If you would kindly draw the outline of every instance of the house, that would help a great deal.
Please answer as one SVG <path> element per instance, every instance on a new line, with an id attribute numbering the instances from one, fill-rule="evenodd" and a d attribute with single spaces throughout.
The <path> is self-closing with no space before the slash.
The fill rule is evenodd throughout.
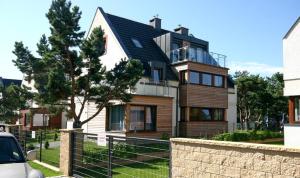
<path id="1" fill-rule="evenodd" d="M 300 16 L 286 34 L 283 39 L 283 48 L 284 82 L 284 95 L 289 97 L 289 124 L 284 126 L 284 137 L 285 145 L 290 146 L 300 146 L 299 134 L 300 132 Z"/>
<path id="2" fill-rule="evenodd" d="M 106 45 L 106 51 L 104 55 L 100 57 L 102 62 L 109 71 L 121 58 L 132 59 L 137 59 L 141 61 L 144 67 L 144 75 L 136 85 L 136 89 L 133 93 L 133 99 L 127 103 L 112 100 L 113 106 L 103 109 L 98 116 L 83 126 L 84 132 L 100 134 L 115 134 L 125 136 L 130 136 L 160 138 L 164 135 L 173 136 L 180 136 L 191 137 L 213 135 L 222 132 L 233 131 L 236 127 L 236 89 L 234 83 L 228 76 L 228 68 L 226 68 L 226 56 L 209 51 L 209 42 L 195 37 L 189 33 L 189 29 L 179 26 L 173 31 L 166 30 L 161 27 L 161 19 L 155 17 L 150 20 L 149 24 L 145 24 L 120 17 L 104 12 L 102 8 L 97 8 L 95 15 L 88 33 L 89 36 L 93 28 L 101 26 L 105 33 Z M 96 105 L 91 101 L 87 103 L 82 120 L 94 114 L 96 110 Z"/>

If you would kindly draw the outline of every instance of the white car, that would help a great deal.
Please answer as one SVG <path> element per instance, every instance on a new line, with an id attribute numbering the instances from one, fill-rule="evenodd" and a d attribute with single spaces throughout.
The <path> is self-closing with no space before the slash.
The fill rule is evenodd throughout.
<path id="1" fill-rule="evenodd" d="M 11 134 L 5 132 L 1 132 L 1 129 L 0 131 L 0 177 L 7 178 L 44 178 L 44 175 L 39 171 L 31 168 L 27 162 L 25 157 L 15 137 Z"/>

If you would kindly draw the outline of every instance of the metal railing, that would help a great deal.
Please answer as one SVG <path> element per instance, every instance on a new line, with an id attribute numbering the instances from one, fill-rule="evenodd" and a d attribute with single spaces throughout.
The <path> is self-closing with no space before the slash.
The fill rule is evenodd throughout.
<path id="1" fill-rule="evenodd" d="M 195 48 L 187 46 L 185 47 L 180 48 L 170 51 L 170 58 L 172 63 L 174 63 L 182 61 L 191 61 L 206 64 L 221 67 L 226 67 L 226 57 L 225 55 L 212 52 L 209 52 L 209 53 L 200 48 Z"/>
<path id="2" fill-rule="evenodd" d="M 73 176 L 78 177 L 124 177 L 147 178 L 165 178 L 170 177 L 170 154 L 169 141 L 152 139 L 130 137 L 108 136 L 100 143 L 98 136 L 94 134 L 78 133 L 74 133 L 73 140 L 74 145 L 73 156 L 73 167 L 72 165 Z"/>
<path id="3" fill-rule="evenodd" d="M 33 131 L 21 130 L 17 128 L 15 129 L 11 129 L 10 133 L 14 135 L 18 141 L 22 148 L 24 153 L 25 153 L 26 155 L 27 151 L 35 150 L 37 154 L 36 155 L 36 159 L 40 161 L 51 165 L 57 167 L 59 167 L 60 153 L 60 134 L 58 130 L 43 130 Z"/>

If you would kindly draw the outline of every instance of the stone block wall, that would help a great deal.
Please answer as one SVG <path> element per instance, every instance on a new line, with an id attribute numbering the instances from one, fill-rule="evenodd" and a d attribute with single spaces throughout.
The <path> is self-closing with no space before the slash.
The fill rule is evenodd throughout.
<path id="1" fill-rule="evenodd" d="M 300 149 L 292 148 L 287 148 L 282 146 L 257 144 L 247 143 L 227 142 L 193 139 L 176 138 L 171 139 L 172 157 L 172 177 L 177 178 L 232 178 L 300 178 Z"/>

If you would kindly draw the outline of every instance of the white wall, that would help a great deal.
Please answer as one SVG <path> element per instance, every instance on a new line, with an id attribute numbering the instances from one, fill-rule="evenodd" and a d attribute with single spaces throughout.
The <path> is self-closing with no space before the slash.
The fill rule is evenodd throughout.
<path id="1" fill-rule="evenodd" d="M 284 128 L 284 145 L 290 147 L 296 147 L 300 148 L 300 139 L 299 135 L 300 131 L 300 125 L 285 125 Z"/>
<path id="2" fill-rule="evenodd" d="M 234 87 L 236 88 L 228 88 L 228 104 L 227 115 L 228 127 L 228 131 L 231 132 L 235 131 L 237 127 L 237 86 Z"/>
<path id="3" fill-rule="evenodd" d="M 283 39 L 283 54 L 284 78 L 285 82 L 284 95 L 287 96 L 300 95 L 300 24 L 299 22 L 290 34 L 289 34 L 287 38 Z"/>
<path id="4" fill-rule="evenodd" d="M 105 35 L 107 38 L 107 49 L 106 53 L 102 56 L 100 57 L 102 64 L 104 64 L 108 70 L 112 69 L 115 65 L 118 62 L 123 58 L 128 58 L 128 57 L 121 46 L 117 39 L 112 30 L 109 26 L 99 9 L 97 9 L 95 17 L 92 23 L 91 28 L 88 35 L 89 36 L 94 28 L 101 26 L 102 30 L 104 30 Z"/>

